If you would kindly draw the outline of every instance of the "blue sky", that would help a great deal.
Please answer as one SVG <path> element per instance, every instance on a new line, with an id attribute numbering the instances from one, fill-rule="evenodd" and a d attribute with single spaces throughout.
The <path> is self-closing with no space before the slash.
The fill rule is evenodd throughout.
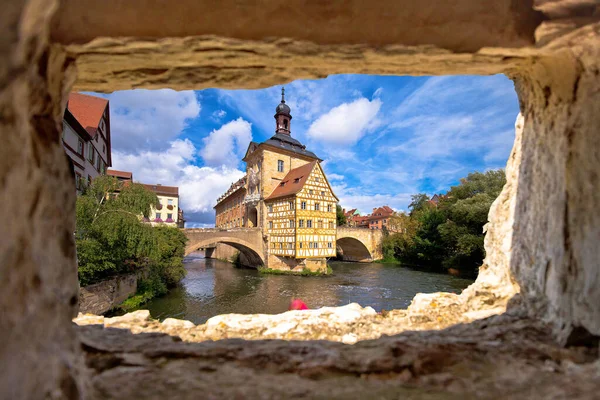
<path id="1" fill-rule="evenodd" d="M 503 75 L 489 76 L 405 77 L 354 75 L 336 75 L 320 80 L 299 80 L 286 85 L 286 101 L 292 111 L 292 135 L 324 160 L 324 169 L 343 208 L 357 208 L 366 214 L 375 206 L 388 205 L 397 210 L 405 210 L 413 193 L 424 192 L 430 194 L 444 192 L 470 172 L 505 167 L 514 139 L 514 122 L 518 113 L 518 103 L 512 82 Z M 216 198 L 243 174 L 245 166 L 241 161 L 250 140 L 262 142 L 274 134 L 274 110 L 280 100 L 281 85 L 260 90 L 229 90 L 209 89 L 200 91 L 144 90 L 121 91 L 102 96 L 110 99 L 113 168 L 132 171 L 136 181 L 179 186 L 182 206 L 190 226 L 209 226 L 214 223 L 213 206 Z"/>

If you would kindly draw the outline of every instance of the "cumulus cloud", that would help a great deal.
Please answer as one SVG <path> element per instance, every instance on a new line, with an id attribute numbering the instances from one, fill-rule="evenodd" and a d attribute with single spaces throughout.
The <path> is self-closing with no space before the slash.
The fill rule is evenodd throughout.
<path id="1" fill-rule="evenodd" d="M 312 123 L 307 133 L 310 138 L 319 140 L 326 143 L 346 145 L 354 144 L 377 125 L 377 121 L 376 117 L 382 105 L 381 100 L 377 99 L 369 100 L 365 98 L 361 98 L 349 103 L 344 103 L 332 109 Z"/>
<path id="2" fill-rule="evenodd" d="M 199 116 L 201 110 L 201 106 L 194 91 L 176 91 L 168 89 L 154 90 L 140 90 L 117 91 L 105 97 L 109 99 L 111 124 L 111 139 L 113 148 L 123 152 L 136 152 L 140 149 L 147 149 L 158 150 L 171 140 L 175 139 L 186 127 L 189 121 Z"/>
<path id="3" fill-rule="evenodd" d="M 208 137 L 203 139 L 204 146 L 200 153 L 202 157 L 207 165 L 224 165 L 230 167 L 235 167 L 243 156 L 248 145 L 252 139 L 251 124 L 240 117 L 236 120 L 230 122 L 211 132 Z"/>
<path id="4" fill-rule="evenodd" d="M 230 185 L 244 175 L 242 171 L 226 166 L 211 167 L 207 166 L 201 167 L 194 164 L 197 151 L 191 141 L 178 139 L 170 143 L 167 151 L 155 151 L 147 150 L 136 154 L 113 151 L 113 165 L 115 169 L 133 172 L 134 181 L 146 183 L 159 183 L 165 185 L 179 187 L 181 206 L 191 224 L 200 224 L 209 225 L 214 224 L 214 212 L 213 207 L 218 197 L 227 190 Z"/>

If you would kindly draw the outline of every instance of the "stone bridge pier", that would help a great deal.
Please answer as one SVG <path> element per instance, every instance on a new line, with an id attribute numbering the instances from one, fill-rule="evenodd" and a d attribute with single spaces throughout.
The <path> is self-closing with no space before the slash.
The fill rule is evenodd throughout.
<path id="1" fill-rule="evenodd" d="M 365 262 L 370 262 L 384 258 L 383 257 L 382 245 L 383 239 L 383 232 L 380 230 L 374 230 L 362 228 L 344 227 L 337 227 L 337 247 L 338 253 L 344 261 Z"/>

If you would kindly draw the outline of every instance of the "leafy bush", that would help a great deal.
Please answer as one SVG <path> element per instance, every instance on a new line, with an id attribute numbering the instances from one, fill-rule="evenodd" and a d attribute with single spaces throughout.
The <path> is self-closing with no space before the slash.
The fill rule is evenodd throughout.
<path id="1" fill-rule="evenodd" d="M 443 196 L 437 205 L 431 203 L 427 194 L 413 195 L 409 214 L 400 214 L 392 218 L 389 225 L 397 232 L 385 237 L 383 243 L 384 259 L 394 258 L 406 264 L 442 271 L 451 268 L 460 270 L 466 274 L 475 274 L 485 256 L 483 227 L 487 222 L 487 217 L 492 203 L 500 193 L 506 181 L 503 169 L 483 173 L 475 172 L 462 179 L 459 185 L 452 187 L 447 194 Z"/>
<path id="2" fill-rule="evenodd" d="M 185 276 L 183 262 L 186 240 L 185 234 L 176 228 L 164 226 L 153 227 L 141 220 L 149 215 L 151 206 L 158 201 L 156 195 L 142 185 L 133 183 L 124 184 L 111 177 L 103 176 L 95 179 L 77 199 L 76 214 L 76 242 L 80 285 L 86 285 L 103 280 L 115 275 L 144 270 L 146 278 L 140 281 L 138 293 L 145 297 L 158 295 L 166 293 L 168 287 L 173 286 Z"/>

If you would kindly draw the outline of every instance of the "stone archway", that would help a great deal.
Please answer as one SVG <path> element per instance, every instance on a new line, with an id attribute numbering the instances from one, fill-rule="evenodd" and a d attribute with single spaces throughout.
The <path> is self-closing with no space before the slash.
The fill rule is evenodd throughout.
<path id="1" fill-rule="evenodd" d="M 249 209 L 248 216 L 249 227 L 258 227 L 258 211 L 256 207 L 252 207 Z"/>
<path id="2" fill-rule="evenodd" d="M 248 267 L 256 268 L 265 264 L 261 253 L 262 253 L 261 249 L 256 249 L 251 243 L 235 238 L 222 237 L 217 239 L 211 238 L 190 243 L 186 247 L 186 255 L 198 249 L 210 248 L 214 247 L 218 242 L 232 247 L 240 252 L 240 257 L 239 261 L 241 265 Z"/>
<path id="3" fill-rule="evenodd" d="M 367 247 L 360 240 L 350 237 L 343 238 L 339 238 L 335 241 L 338 248 L 338 258 L 340 258 L 344 261 L 363 262 L 369 262 L 373 261 L 373 258 Z"/>
<path id="4" fill-rule="evenodd" d="M 521 106 L 515 145 L 507 168 L 507 185 L 492 207 L 485 244 L 487 255 L 476 284 L 462 294 L 456 304 L 471 311 L 502 310 L 517 293 L 519 300 L 512 303 L 522 314 L 550 324 L 556 340 L 566 344 L 575 334 L 600 335 L 600 277 L 598 273 L 600 212 L 599 149 L 600 103 L 600 68 L 599 13 L 596 3 L 588 0 L 563 0 L 499 1 L 459 0 L 455 7 L 439 7 L 439 1 L 361 3 L 283 2 L 271 1 L 251 11 L 231 0 L 208 6 L 202 1 L 155 2 L 153 8 L 140 1 L 46 0 L 7 0 L 0 27 L 0 111 L 0 135 L 5 139 L 0 149 L 0 200 L 8 212 L 0 245 L 1 309 L 5 311 L 0 323 L 0 369 L 10 373 L 0 376 L 0 386 L 11 398 L 56 397 L 76 398 L 85 393 L 86 371 L 81 354 L 81 344 L 71 322 L 77 311 L 77 280 L 73 234 L 74 193 L 66 159 L 59 143 L 61 118 L 69 89 L 107 91 L 136 87 L 185 89 L 209 87 L 258 88 L 302 78 L 316 78 L 340 72 L 423 75 L 504 73 L 514 79 Z M 272 15 L 292 12 L 297 18 L 272 19 Z M 354 366 L 348 375 L 371 372 Z M 317 347 L 307 346 L 306 354 L 319 355 Z M 335 354 L 359 354 L 336 348 Z M 252 344 L 259 349 L 268 350 L 269 344 Z M 390 354 L 402 353 L 397 342 Z"/>

